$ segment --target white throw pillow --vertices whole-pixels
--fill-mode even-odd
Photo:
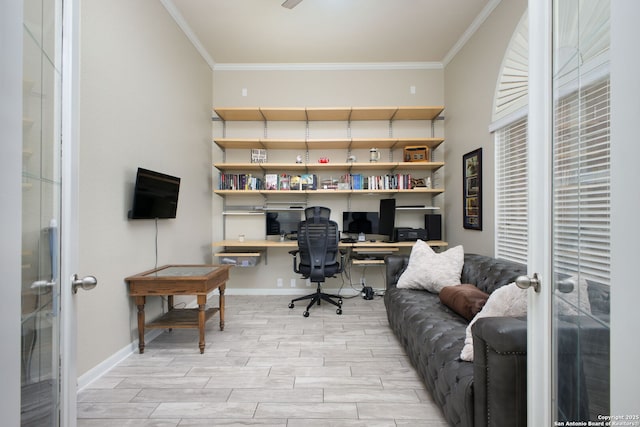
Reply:
[[[482,309],[472,320],[466,328],[466,334],[465,343],[460,355],[461,359],[467,361],[473,361],[474,355],[471,328],[477,319],[485,317],[502,317],[509,316],[513,317],[527,315],[527,290],[519,288],[515,283],[511,283],[495,290],[491,295]]]
[[[417,240],[412,249],[407,267],[399,279],[397,285],[398,288],[416,289],[425,290],[435,293],[439,293],[441,289],[446,286],[459,285],[464,259],[464,252],[462,246],[457,246],[440,253],[436,253],[428,244],[421,240]]]

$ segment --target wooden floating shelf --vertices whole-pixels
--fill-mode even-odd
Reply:
[[[403,107],[342,107],[320,108],[305,107],[285,108],[235,107],[225,107],[213,108],[216,115],[224,121],[354,121],[377,120],[435,120],[444,110],[444,106],[405,106]]]
[[[384,171],[392,172],[396,170],[436,170],[444,166],[444,162],[398,162],[350,163],[345,162],[337,163],[243,163],[215,163],[214,167],[221,171],[241,171],[245,172],[266,171],[349,171],[363,171],[367,170]]]
[[[382,149],[400,149],[409,146],[424,145],[433,150],[439,146],[444,140],[444,138],[422,138],[366,138],[322,139],[275,139],[247,138],[215,138],[214,141],[219,147],[226,149],[248,149],[257,148],[279,150],[277,149],[306,150],[350,149],[368,149],[373,146]]]
[[[394,194],[398,193],[405,194],[431,194],[435,195],[443,193],[445,189],[430,189],[419,187],[420,188],[408,189],[389,189],[371,190],[367,189],[361,190],[334,190],[330,189],[306,190],[214,190],[214,193],[222,196],[225,195],[233,195],[237,196],[246,195],[314,195],[325,194],[329,195],[338,194]]]

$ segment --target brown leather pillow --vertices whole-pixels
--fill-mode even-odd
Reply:
[[[440,291],[439,296],[442,303],[469,321],[471,321],[475,316],[483,307],[490,295],[477,288],[474,284],[461,284],[461,285],[449,286],[445,287]]]

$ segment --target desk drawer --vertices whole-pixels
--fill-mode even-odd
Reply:
[[[233,265],[237,267],[254,267],[259,264],[262,254],[261,252],[219,252],[214,254],[214,256],[217,257],[220,264]]]

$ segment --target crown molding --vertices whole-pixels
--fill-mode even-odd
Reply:
[[[480,28],[496,7],[500,4],[502,0],[491,0],[483,9],[451,49],[445,56],[442,61],[442,64],[446,67],[449,63],[472,37],[475,32]]]
[[[190,27],[175,5],[172,0],[160,0],[161,3],[165,8],[196,49],[210,68],[212,70],[214,70],[215,62],[204,47],[199,39]]]
[[[379,63],[216,63],[214,67],[214,71],[327,71],[382,70],[422,70],[443,69],[442,63],[438,62],[383,62]]]

